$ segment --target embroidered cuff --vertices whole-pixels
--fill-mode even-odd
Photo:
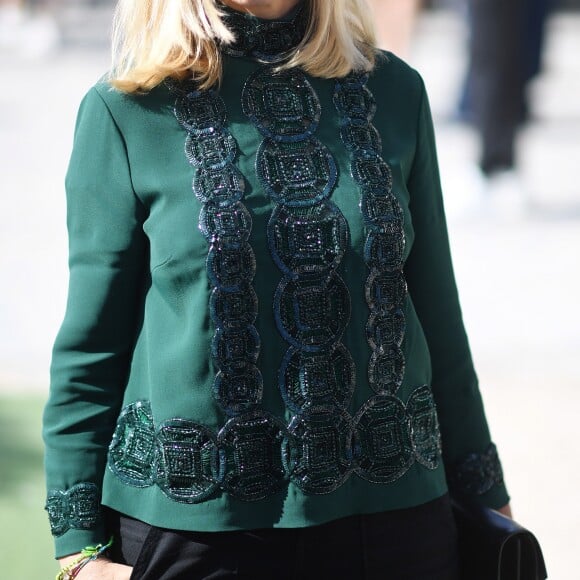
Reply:
[[[449,480],[451,488],[456,491],[463,494],[480,496],[486,493],[496,486],[503,485],[503,473],[496,447],[492,442],[484,453],[474,453],[470,454],[461,462],[455,465],[454,469],[449,475]]]
[[[98,487],[91,483],[80,483],[65,491],[61,490],[49,490],[45,507],[48,513],[51,529],[53,536],[61,536],[70,529],[83,530],[89,530],[97,525],[100,519],[100,492]]]

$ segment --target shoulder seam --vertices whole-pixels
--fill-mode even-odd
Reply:
[[[112,111],[109,105],[102,94],[99,85],[95,85],[93,89],[107,111],[123,145],[124,152],[131,183],[131,189],[135,198],[141,206],[145,209],[145,206],[143,202],[137,194],[134,183],[131,164],[129,159],[127,143],[124,135],[115,116]]]

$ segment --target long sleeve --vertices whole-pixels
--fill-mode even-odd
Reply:
[[[106,541],[104,526],[100,514],[100,489],[106,462],[107,450],[119,411],[138,327],[139,309],[144,291],[143,270],[147,247],[143,230],[144,208],[134,193],[124,141],[105,103],[95,88],[84,98],[78,117],[72,155],[66,179],[70,274],[68,299],[65,317],[54,346],[51,370],[51,386],[49,399],[45,409],[43,433],[46,447],[47,506],[58,557],[73,553],[90,544]]]
[[[468,342],[464,328],[453,271],[444,212],[431,115],[424,87],[418,123],[416,152],[408,183],[415,239],[405,270],[409,291],[426,337],[432,362],[432,386],[437,405],[443,442],[443,457],[451,489],[470,494],[484,504],[496,508],[506,504],[509,499],[504,485],[499,460],[490,436]]]

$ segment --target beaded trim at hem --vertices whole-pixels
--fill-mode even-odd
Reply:
[[[319,470],[330,469],[326,487],[318,471],[311,487],[303,490],[307,494],[324,494],[335,490],[353,474],[361,472],[361,465],[372,457],[377,459],[371,467],[378,469],[376,483],[392,482],[403,476],[415,462],[431,470],[438,466],[439,448],[433,443],[440,440],[433,397],[429,386],[421,386],[414,391],[406,405],[393,396],[384,395],[370,407],[364,406],[354,420],[330,405],[315,406],[299,416],[288,428],[275,417],[263,411],[250,412],[230,421],[217,433],[198,423],[184,418],[174,418],[156,425],[149,401],[138,401],[127,406],[121,414],[109,451],[108,468],[124,484],[135,487],[157,486],[171,499],[177,502],[195,504],[225,493],[244,501],[257,501],[284,489],[290,481],[289,449],[294,448],[310,452],[304,427],[316,428],[330,449],[340,445],[345,459],[343,476],[337,486],[333,456],[325,464],[321,458]],[[369,436],[361,437],[359,429],[365,429]],[[333,417],[332,425],[328,420],[331,413]]]

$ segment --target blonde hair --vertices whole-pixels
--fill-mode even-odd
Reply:
[[[109,80],[113,86],[127,93],[147,92],[169,77],[178,79],[195,78],[203,90],[220,82],[222,70],[219,43],[228,44],[236,40],[222,19],[223,15],[215,0],[119,0],[115,13],[113,28],[113,65]],[[309,14],[307,30],[303,40],[288,56],[280,68],[300,67],[311,75],[324,78],[342,77],[353,71],[369,71],[375,65],[376,43],[372,18],[365,0],[304,0]]]

